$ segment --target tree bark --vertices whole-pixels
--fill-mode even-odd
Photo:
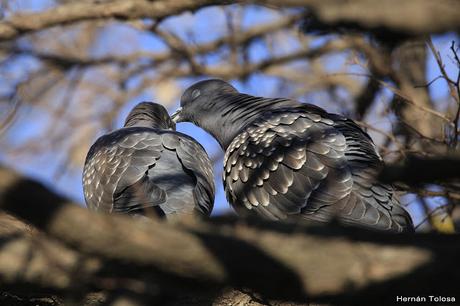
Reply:
[[[42,12],[12,15],[0,23],[0,40],[6,40],[13,39],[22,34],[47,28],[87,20],[97,20],[112,18],[127,20],[146,18],[162,19],[168,16],[196,10],[205,6],[238,3],[243,3],[285,7],[304,7],[310,10],[319,22],[330,27],[341,27],[346,26],[365,30],[397,32],[413,35],[419,35],[460,30],[460,3],[455,0],[407,0],[403,1],[395,0],[378,1],[374,0],[345,1],[339,0],[292,0],[288,1],[282,0],[226,1],[200,0],[153,1],[141,0],[106,1],[90,2],[66,3]]]
[[[157,221],[141,222],[126,217],[94,214],[51,192],[39,183],[22,178],[17,174],[5,168],[0,168],[0,207],[5,210],[29,222],[47,234],[71,247],[74,251],[63,251],[63,259],[51,259],[69,267],[58,271],[68,285],[103,287],[104,282],[96,282],[93,277],[98,275],[119,276],[128,276],[141,282],[160,285],[162,289],[177,290],[186,289],[199,292],[201,286],[247,288],[265,298],[301,302],[312,301],[356,304],[357,298],[360,303],[394,302],[397,295],[425,295],[429,293],[451,296],[456,290],[460,277],[460,269],[457,264],[460,247],[459,235],[444,236],[424,235],[393,235],[331,225],[274,223],[257,220],[240,220],[216,219],[209,222],[190,221],[174,225]],[[11,258],[22,258],[16,252],[39,255],[44,252],[22,237],[1,248],[0,269],[6,269]],[[58,290],[63,288],[54,280],[53,271],[44,267],[40,275],[25,281]],[[86,260],[79,262],[80,279],[76,283],[69,273],[75,273],[76,252]],[[18,279],[2,276],[5,282],[20,283]],[[13,270],[8,274],[2,270],[1,275],[16,275]],[[43,266],[47,267],[50,263],[45,261]],[[22,265],[16,265],[19,272]],[[58,248],[55,244],[49,248]]]

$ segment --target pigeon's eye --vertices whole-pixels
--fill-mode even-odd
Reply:
[[[191,98],[193,100],[197,98],[199,95],[200,97],[201,92],[200,94],[200,90],[196,89],[192,91]]]

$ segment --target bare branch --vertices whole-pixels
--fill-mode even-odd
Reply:
[[[458,237],[420,236],[391,235],[343,228],[296,224],[270,223],[254,221],[244,224],[220,220],[220,224],[202,223],[184,223],[179,227],[155,221],[144,223],[120,216],[97,215],[77,206],[50,192],[38,183],[27,180],[4,168],[0,168],[0,207],[29,221],[44,231],[82,253],[110,260],[113,269],[119,265],[127,275],[134,275],[142,270],[144,277],[174,286],[191,285],[190,281],[251,288],[267,297],[301,300],[347,302],[358,294],[362,303],[393,301],[395,297],[387,293],[404,288],[405,294],[416,295],[430,290],[434,294],[451,292],[460,279],[460,270],[456,268]],[[435,278],[444,276],[448,272],[450,277],[448,282],[431,282]]]
[[[392,31],[401,31],[412,34],[421,34],[445,32],[460,28],[460,4],[454,0],[441,0],[434,2],[430,0],[407,0],[403,2],[392,0],[381,2],[377,6],[374,0],[364,0],[349,2],[338,1],[300,0],[283,1],[277,0],[231,1],[222,1],[218,3],[211,0],[191,0],[167,1],[128,0],[126,1],[96,2],[87,2],[64,4],[43,12],[14,15],[0,23],[0,39],[5,40],[14,38],[21,34],[54,26],[85,20],[114,18],[126,20],[144,18],[160,19],[171,15],[175,15],[188,10],[196,10],[205,6],[230,3],[254,3],[262,5],[277,6],[306,7],[311,10],[321,22],[334,26],[339,26],[345,24],[352,25],[367,29],[375,29],[386,28]],[[398,14],[394,14],[394,7],[398,7]]]
[[[386,182],[394,182],[396,181],[405,182],[409,184],[432,183],[438,181],[447,181],[460,178],[460,172],[457,170],[460,169],[460,159],[458,155],[451,156],[445,156],[429,158],[422,158],[414,156],[411,156],[406,159],[403,165],[387,165],[383,170],[381,174],[381,179]]]
[[[161,19],[165,17],[178,14],[190,10],[195,10],[207,5],[215,4],[215,1],[209,0],[189,0],[169,1],[165,0],[159,1],[135,0],[130,0],[122,1],[118,0],[105,3],[91,2],[71,3],[57,6],[43,12],[23,14],[18,14],[0,22],[0,40],[12,39],[20,35],[28,32],[42,30],[54,26],[62,25],[84,20],[115,18],[120,19],[135,19],[144,18]]]
[[[380,31],[385,30],[395,33],[404,33],[414,35],[419,35],[445,32],[460,29],[460,3],[455,0],[441,0],[437,1],[427,0],[407,0],[403,1],[393,0],[382,1],[370,0],[345,1],[337,0],[324,1],[319,0],[254,0],[253,2],[259,4],[271,5],[279,7],[291,6],[296,7],[302,6],[308,8],[320,22],[331,27],[349,27],[374,31]],[[394,13],[397,7],[397,14]],[[439,16],[442,16],[441,21]]]

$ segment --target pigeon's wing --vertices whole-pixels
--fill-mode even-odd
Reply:
[[[186,171],[195,178],[196,182],[193,193],[196,211],[197,210],[202,214],[208,216],[213,210],[215,190],[212,164],[206,152],[202,146],[193,139],[186,135],[176,132],[169,131],[169,132],[163,134],[162,140],[165,147],[171,150],[175,150],[178,158]]]
[[[383,229],[398,231],[414,231],[412,220],[407,211],[402,207],[396,194],[393,186],[381,183],[376,180],[377,175],[383,165],[383,162],[370,136],[351,120],[337,115],[331,115],[334,122],[334,126],[345,136],[347,143],[347,148],[345,155],[350,169],[352,173],[354,182],[353,191],[358,196],[356,200],[365,202],[367,206],[374,207],[378,209],[379,214],[365,216],[369,219],[364,221],[369,224],[375,223],[375,227]]]
[[[360,194],[355,192],[354,176],[347,157],[348,145],[347,140],[343,133],[336,128],[334,121],[317,113],[306,112],[300,108],[272,112],[245,129],[232,143],[226,152],[224,178],[227,197],[236,208],[243,206],[271,219],[282,219],[299,215],[303,218],[323,221],[338,218],[347,223],[372,227],[376,224],[380,227],[381,219],[392,221],[387,208],[378,203],[374,205],[363,199]],[[355,153],[350,152],[350,157]]]
[[[232,143],[226,152],[224,178],[227,196],[229,200],[238,211],[238,206],[243,206],[271,219],[282,219],[303,213],[315,213],[324,206],[331,205],[350,194],[352,186],[351,173],[347,167],[344,155],[346,148],[345,138],[333,126],[333,122],[318,115],[298,111],[294,112],[272,112],[245,129]],[[327,178],[335,175],[335,181],[326,188]],[[316,200],[315,204],[309,200],[314,194]],[[334,192],[329,188],[335,188]]]
[[[150,168],[154,167],[164,148],[161,141],[161,136],[154,133],[145,131],[135,132],[135,128],[128,128],[103,136],[93,145],[88,154],[85,164],[83,176],[84,193],[87,204],[90,209],[107,212],[133,212],[143,207],[154,206],[164,202],[166,197],[165,191],[155,185],[153,181],[148,178],[147,173]]]

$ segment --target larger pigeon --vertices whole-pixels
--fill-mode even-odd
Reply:
[[[336,218],[344,223],[374,229],[397,232],[412,231],[413,225],[410,216],[400,204],[392,186],[377,182],[375,177],[383,163],[370,137],[353,121],[339,115],[331,114],[316,106],[288,99],[256,97],[240,93],[228,83],[220,80],[207,80],[196,83],[185,91],[181,99],[181,107],[172,117],[175,122],[193,122],[214,136],[225,152],[223,178],[227,199],[238,213],[253,213],[274,220],[301,218],[326,222]]]
[[[135,215],[153,215],[170,217],[179,215],[196,213],[207,216],[212,212],[214,198],[214,187],[212,165],[205,151],[200,144],[190,137],[175,131],[175,124],[171,119],[163,106],[148,102],[142,102],[131,111],[126,120],[124,127],[99,138],[90,149],[86,159],[83,174],[83,181],[84,193],[87,205],[91,209],[97,211],[123,213]]]

